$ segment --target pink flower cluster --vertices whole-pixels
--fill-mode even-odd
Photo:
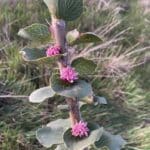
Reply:
[[[61,47],[56,45],[57,46],[52,46],[48,47],[48,48],[46,52],[47,57],[49,57],[60,54],[61,52]]]
[[[80,121],[80,122],[75,124],[72,128],[72,135],[76,137],[87,137],[89,133],[89,128],[88,130],[87,123],[86,122]]]
[[[69,83],[73,83],[74,81],[78,79],[78,74],[75,70],[75,69],[69,66],[65,67],[63,67],[60,71],[60,77],[61,79],[69,82]]]

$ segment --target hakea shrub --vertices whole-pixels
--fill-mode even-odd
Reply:
[[[78,18],[81,14],[83,10],[83,0],[44,0],[44,3],[47,5],[51,15],[51,23],[49,23],[50,26],[45,25],[37,23],[26,27],[22,29],[18,32],[18,35],[31,41],[41,43],[42,47],[36,47],[32,48],[26,47],[21,50],[21,53],[25,61],[37,63],[44,64],[51,69],[55,70],[52,75],[50,79],[50,84],[45,87],[38,89],[31,93],[29,97],[29,101],[33,103],[40,103],[56,95],[64,96],[67,104],[60,108],[69,111],[69,119],[59,119],[51,122],[44,127],[40,128],[36,133],[36,136],[39,142],[45,147],[50,148],[55,145],[57,150],[81,150],[85,149],[88,150],[91,146],[97,149],[105,146],[112,150],[120,150],[125,143],[121,136],[117,135],[113,135],[104,130],[104,128],[99,125],[95,123],[86,122],[82,117],[80,108],[87,103],[94,104],[107,104],[107,100],[103,97],[95,96],[91,84],[87,80],[87,76],[90,75],[90,78],[95,72],[98,66],[93,61],[83,57],[79,57],[73,58],[72,55],[71,49],[67,49],[73,46],[79,44],[83,44],[97,42],[97,43],[102,42],[101,38],[97,35],[91,32],[81,33],[76,29],[66,33],[66,21],[72,21]]]

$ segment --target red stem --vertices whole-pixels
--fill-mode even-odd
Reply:
[[[65,21],[59,19],[53,18],[52,19],[52,23],[51,27],[52,33],[54,37],[56,44],[57,45],[58,45],[62,48],[62,52],[64,53],[68,53],[68,51],[66,47],[67,43],[66,42],[66,28]],[[81,117],[79,107],[78,100],[76,99],[69,98],[66,100],[70,109],[70,112],[69,113],[72,126],[76,123],[80,121],[81,119]],[[61,60],[60,59],[58,63],[59,69],[60,69],[65,66],[69,65],[71,65],[67,63],[69,62],[68,60],[68,56],[63,56]]]

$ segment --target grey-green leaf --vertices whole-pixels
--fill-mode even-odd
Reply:
[[[30,48],[27,47],[23,48],[20,52],[21,55],[22,53],[22,56],[25,61],[31,62],[35,63],[33,62],[39,63],[37,62],[42,63],[48,63],[49,66],[50,64],[53,65],[58,59],[59,58],[62,56],[61,54],[49,57],[46,56],[46,48]]]
[[[51,38],[49,30],[47,26],[42,24],[36,23],[34,24],[33,24],[24,28],[20,29],[18,33],[18,35],[22,37],[33,41],[42,42],[50,42]]]
[[[95,142],[99,140],[102,135],[103,131],[103,128],[99,127],[99,125],[91,123],[89,123],[88,126],[89,130],[90,128],[90,133],[88,137],[82,138],[73,137],[71,133],[71,129],[68,129],[64,134],[63,139],[64,137],[64,142],[66,146],[69,150],[82,150],[87,147],[94,144]]]
[[[100,148],[104,147],[108,147],[109,149],[110,150],[121,150],[124,146],[126,143],[126,141],[119,135],[113,135],[106,131],[103,131],[103,134],[99,141],[95,142],[95,147],[99,149]]]
[[[80,99],[89,95],[92,93],[93,93],[91,85],[83,80],[78,80],[75,82],[71,84],[72,83],[67,83],[64,81],[60,79],[59,75],[53,75],[51,79],[51,85],[52,89],[56,92],[56,94],[67,97],[72,98],[76,98]]]
[[[67,41],[69,45],[73,45],[87,43],[101,42],[103,41],[97,34],[90,32],[83,33],[79,33],[79,31],[77,31],[76,29],[68,32],[66,38],[67,36]]]
[[[97,66],[93,61],[86,59],[82,57],[81,57],[79,58],[78,58],[74,60],[73,61],[71,65],[73,66],[71,67],[74,67],[81,77],[82,76],[94,74],[95,70]]]
[[[49,148],[56,144],[62,144],[63,142],[63,135],[64,131],[66,131],[70,126],[70,124],[69,119],[59,119],[57,120],[52,122],[47,125],[47,127],[45,127],[38,129],[37,134],[36,132],[36,136],[38,140],[44,147]]]
[[[29,97],[29,101],[33,103],[40,103],[49,98],[54,96],[55,94],[55,92],[50,88],[52,87],[48,86],[46,87],[45,87],[38,89],[31,93],[31,95]]]

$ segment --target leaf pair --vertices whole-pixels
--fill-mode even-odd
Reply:
[[[18,35],[26,39],[37,42],[46,43],[53,42],[53,40],[51,36],[51,34],[49,30],[48,26],[47,26],[43,24],[37,23],[35,23],[31,25],[26,27],[19,30]],[[99,36],[94,33],[90,32],[83,33],[79,33],[79,30],[78,32],[76,28],[75,30],[69,31],[66,36],[67,42],[68,44],[73,46],[73,45],[85,43],[102,42],[102,40]]]
[[[97,149],[99,149],[103,147],[106,147],[110,149],[108,150],[121,150],[121,149],[126,143],[122,138],[120,135],[113,135],[106,131],[96,123],[88,123],[88,127],[90,131],[89,135],[88,137],[80,138],[72,136],[71,132],[69,119],[59,119],[50,123],[45,127],[39,129],[36,134],[38,140],[44,147],[49,148],[53,146],[54,145],[58,145],[56,149],[57,150],[83,150],[83,149],[92,145]]]
[[[21,53],[23,58],[25,61],[31,62],[44,63],[50,65],[52,65],[62,56],[66,54],[59,54],[54,56],[48,57],[46,55],[46,48],[30,48],[26,47],[24,48],[20,51],[20,55]],[[71,65],[76,69],[77,73],[78,72],[80,76],[90,75],[94,74],[95,70],[97,66],[96,65],[93,61],[86,59],[82,57],[79,58],[74,60],[73,61]]]
[[[93,93],[91,85],[83,80],[78,80],[76,83],[72,84],[67,84],[59,78],[59,75],[53,75],[51,79],[51,88],[50,86],[41,88],[32,92],[30,96],[29,97],[30,102],[36,103],[40,103],[47,99],[52,97],[56,95],[55,94],[70,98],[75,98],[80,99],[89,95],[92,93]]]
[[[103,131],[103,128],[99,127],[100,126],[94,123],[90,123],[89,122],[88,127],[90,130],[89,136],[81,139],[82,138],[77,138],[72,136],[70,126],[69,119],[60,119],[55,121],[54,121],[48,124],[47,127],[42,128],[38,130],[36,135],[38,140],[44,147],[48,148],[52,147],[52,146],[57,144],[59,146],[55,149],[66,150],[81,150],[89,146],[94,144],[95,142],[99,140],[102,135]],[[64,143],[65,145],[65,146],[63,145]]]

